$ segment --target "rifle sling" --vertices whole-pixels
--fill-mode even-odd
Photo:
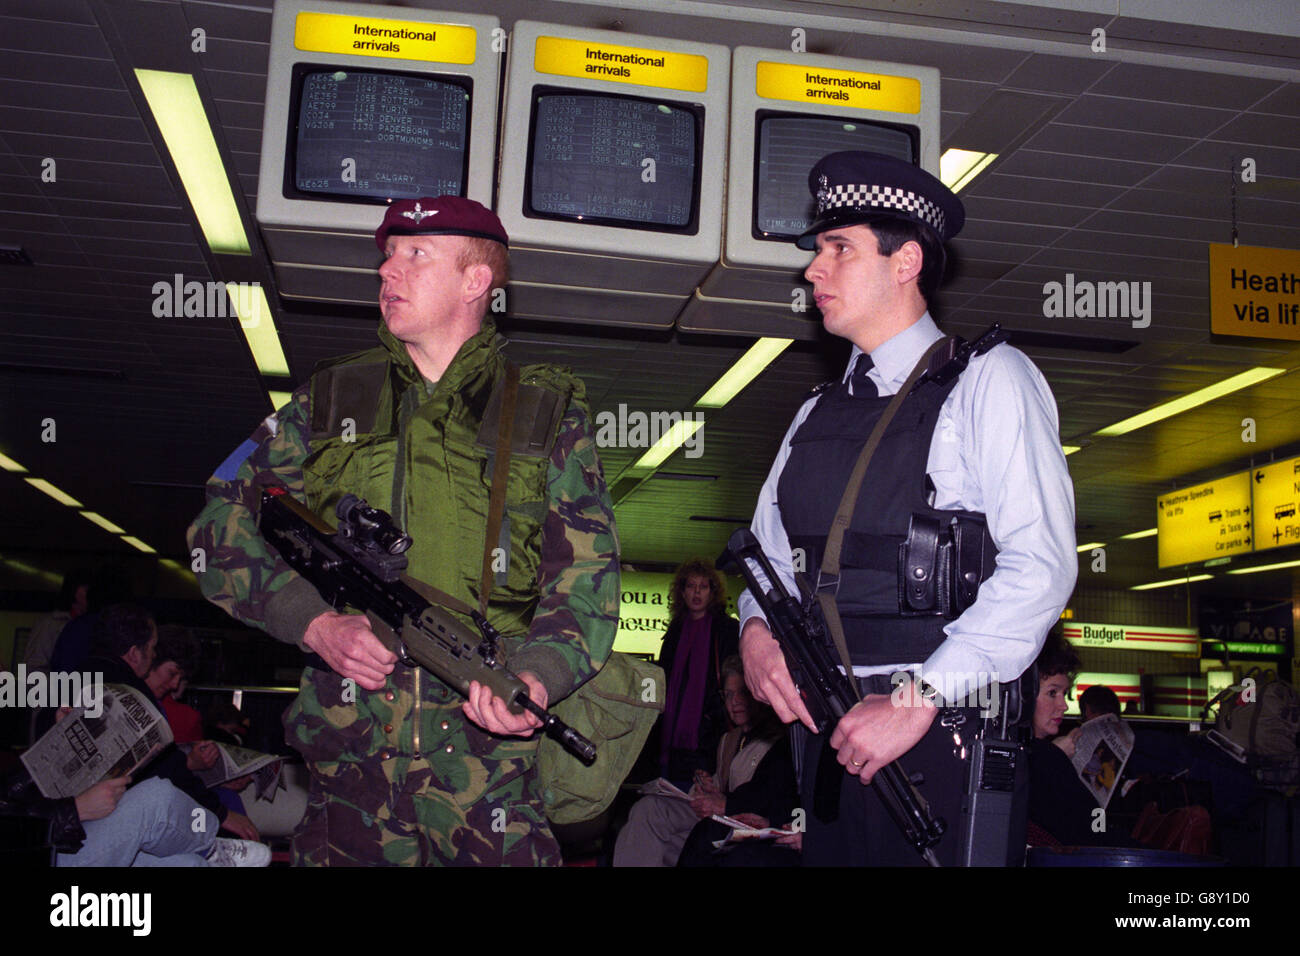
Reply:
[[[917,381],[928,369],[932,356],[952,342],[951,337],[943,337],[931,345],[919,360],[874,427],[852,471],[829,530],[818,578],[817,599],[855,695],[861,700],[861,691],[857,681],[853,679],[853,671],[845,637],[835,598],[840,570],[841,550],[845,534],[850,524],[867,468],[888,426]],[[822,582],[834,582],[834,588],[824,587]]]
[[[511,454],[511,441],[520,376],[519,366],[507,360],[495,453],[479,595],[479,610],[485,617],[494,576],[492,568],[494,548],[498,542],[503,520]]]

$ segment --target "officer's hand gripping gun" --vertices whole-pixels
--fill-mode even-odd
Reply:
[[[820,734],[832,731],[835,725],[859,700],[846,675],[834,664],[833,651],[819,606],[799,574],[795,574],[805,598],[802,606],[785,588],[752,531],[743,528],[733,532],[723,557],[737,566],[766,617],[806,707]],[[872,780],[885,808],[907,840],[931,866],[940,866],[932,848],[938,843],[947,828],[944,820],[932,816],[925,801],[921,798],[897,761],[884,765]],[[765,590],[749,561],[756,563],[771,586]]]
[[[404,574],[411,538],[394,525],[389,514],[369,507],[354,495],[343,496],[335,510],[340,521],[337,531],[290,495],[283,486],[263,487],[258,523],[262,536],[278,550],[286,563],[316,587],[323,598],[339,612],[350,606],[364,611],[376,636],[407,666],[420,665],[450,687],[467,697],[471,680],[487,686],[516,714],[527,711],[542,721],[542,730],[588,766],[596,759],[596,749],[591,742],[530,699],[525,683],[507,669],[499,656],[499,631],[477,610]],[[480,634],[476,634],[445,609],[451,608],[471,617]]]

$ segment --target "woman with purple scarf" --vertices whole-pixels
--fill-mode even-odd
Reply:
[[[738,651],[738,622],[726,614],[726,597],[722,579],[709,560],[692,557],[677,570],[669,598],[670,624],[666,632],[658,663],[667,673],[667,693],[660,731],[658,756],[660,775],[687,790],[698,771],[714,773],[718,742],[729,727],[720,691],[722,685],[721,662]]]

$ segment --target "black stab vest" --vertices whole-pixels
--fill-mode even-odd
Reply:
[[[931,443],[941,407],[959,379],[955,377],[942,386],[928,380],[904,400],[884,435],[869,465],[843,544],[837,601],[852,664],[865,666],[923,662],[945,639],[943,628],[949,619],[937,614],[903,613],[900,609],[899,549],[907,537],[912,514],[937,518],[945,528],[954,516],[985,522],[983,515],[970,512],[936,510],[929,505],[930,484],[926,469]],[[791,453],[778,481],[778,503],[791,548],[803,550],[808,581],[815,583],[832,520],[861,450],[893,396],[853,397],[843,382],[822,394],[813,410],[791,439]],[[993,572],[996,550],[986,532],[978,580],[984,581]]]

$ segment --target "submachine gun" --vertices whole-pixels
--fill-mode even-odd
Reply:
[[[314,585],[324,599],[340,612],[350,606],[364,611],[376,636],[407,666],[420,665],[458,693],[467,696],[471,680],[487,686],[516,714],[527,711],[542,721],[542,730],[588,766],[597,758],[593,743],[530,699],[525,683],[507,669],[499,654],[500,634],[478,610],[405,574],[411,538],[396,526],[386,512],[368,507],[366,502],[349,493],[338,502],[336,513],[340,523],[337,531],[290,495],[284,486],[263,486],[258,522],[260,531],[293,569]],[[479,633],[475,633],[447,610],[448,607],[470,617]]]
[[[859,701],[847,677],[834,662],[833,651],[819,606],[799,575],[795,576],[806,596],[802,604],[788,593],[750,529],[739,529],[731,535],[723,561],[737,565],[752,595],[756,598],[783,653],[789,670],[819,733],[827,733]],[[931,866],[940,866],[933,849],[946,831],[945,820],[932,816],[928,806],[896,760],[879,769],[873,780],[878,797],[906,839]],[[765,590],[749,563],[754,560],[771,586]]]

